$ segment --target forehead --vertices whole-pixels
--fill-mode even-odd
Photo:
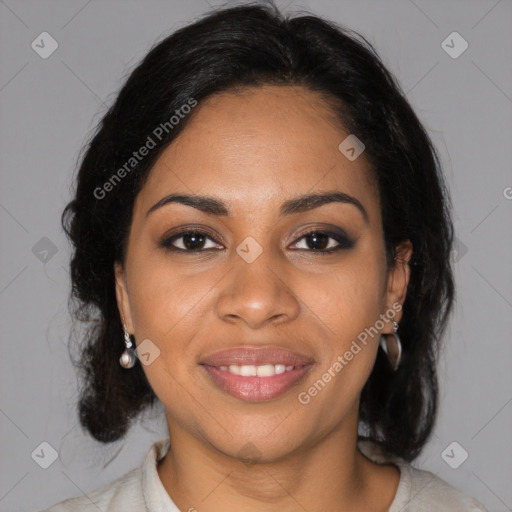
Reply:
[[[249,205],[258,210],[277,207],[283,200],[310,192],[336,189],[357,197],[366,206],[370,216],[377,215],[378,197],[372,170],[363,153],[352,162],[338,149],[339,144],[350,135],[336,117],[332,107],[316,93],[298,86],[265,86],[214,95],[197,106],[183,131],[163,152],[155,164],[137,200],[138,207],[147,209],[165,195],[176,192],[214,196],[232,205],[233,210],[247,211]]]

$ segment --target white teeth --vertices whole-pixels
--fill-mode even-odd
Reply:
[[[230,365],[229,368],[230,373],[237,374],[235,375],[240,375],[240,366],[236,365]]]
[[[266,364],[262,365],[238,365],[220,366],[220,370],[227,371],[236,375],[244,376],[248,376],[269,377],[277,374],[281,374],[294,368],[294,365],[272,364]]]
[[[244,376],[256,376],[257,374],[256,366],[252,365],[244,365],[239,367],[239,375]]]
[[[282,364],[278,364],[276,365],[275,366],[275,373],[278,374],[284,373],[286,370],[290,370],[294,367],[292,366],[286,366]]]
[[[256,367],[256,373],[258,377],[266,377],[271,376],[277,373],[277,370],[274,365],[270,364],[260,366]]]

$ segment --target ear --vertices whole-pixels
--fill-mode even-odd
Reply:
[[[402,242],[397,246],[394,266],[389,272],[387,281],[386,304],[388,309],[396,310],[394,321],[399,322],[402,316],[402,311],[401,307],[405,301],[410,275],[410,270],[409,263],[412,253],[412,243],[408,240]],[[386,325],[382,333],[393,333],[392,322],[386,322]],[[400,306],[400,310],[396,311],[398,303]]]
[[[115,288],[117,303],[122,323],[124,323],[129,333],[134,334],[134,328],[129,297],[126,280],[126,275],[123,266],[117,262],[114,264],[115,280]]]

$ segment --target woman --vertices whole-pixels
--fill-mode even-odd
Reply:
[[[169,437],[152,445],[142,466],[94,493],[56,504],[50,511],[232,511],[483,511],[483,506],[430,473],[411,466],[432,433],[437,405],[436,358],[455,294],[450,259],[453,234],[448,198],[435,149],[394,79],[365,38],[313,16],[285,18],[269,3],[220,10],[176,32],[153,48],[128,79],[88,147],[78,175],[76,196],[63,213],[63,225],[75,248],[71,266],[74,296],[78,299],[77,315],[99,311],[82,355],[85,379],[80,405],[80,421],[95,439],[108,444],[123,437],[139,412],[159,400],[165,407]]]

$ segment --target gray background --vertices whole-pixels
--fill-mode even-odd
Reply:
[[[0,1],[0,148],[1,152],[0,215],[1,238],[0,265],[1,357],[0,438],[0,510],[5,511],[39,510],[64,498],[86,493],[139,465],[151,442],[167,435],[161,409],[141,420],[125,440],[105,448],[81,432],[74,407],[77,396],[77,380],[66,349],[71,322],[67,310],[69,248],[58,219],[70,195],[70,184],[79,152],[127,75],[155,41],[210,9],[204,0],[170,1]],[[454,202],[459,251],[455,253],[458,300],[448,335],[448,343],[440,369],[442,384],[440,415],[435,434],[415,464],[432,472],[483,502],[491,512],[512,510],[512,375],[510,371],[512,348],[512,176],[511,169],[512,115],[512,4],[510,0],[448,1],[406,0],[386,1],[317,0],[309,2],[277,2],[292,11],[305,9],[330,18],[365,35],[399,79],[409,99],[439,149]],[[48,31],[60,46],[48,59],[42,59],[30,46],[42,31]],[[452,31],[458,31],[470,46],[455,60],[440,45]],[[470,454],[466,461],[453,470],[440,455],[454,440]],[[45,470],[30,455],[45,441],[55,448],[60,457]],[[40,249],[51,248],[48,238],[58,251],[45,255]],[[456,446],[452,459],[461,458],[462,449]]]

